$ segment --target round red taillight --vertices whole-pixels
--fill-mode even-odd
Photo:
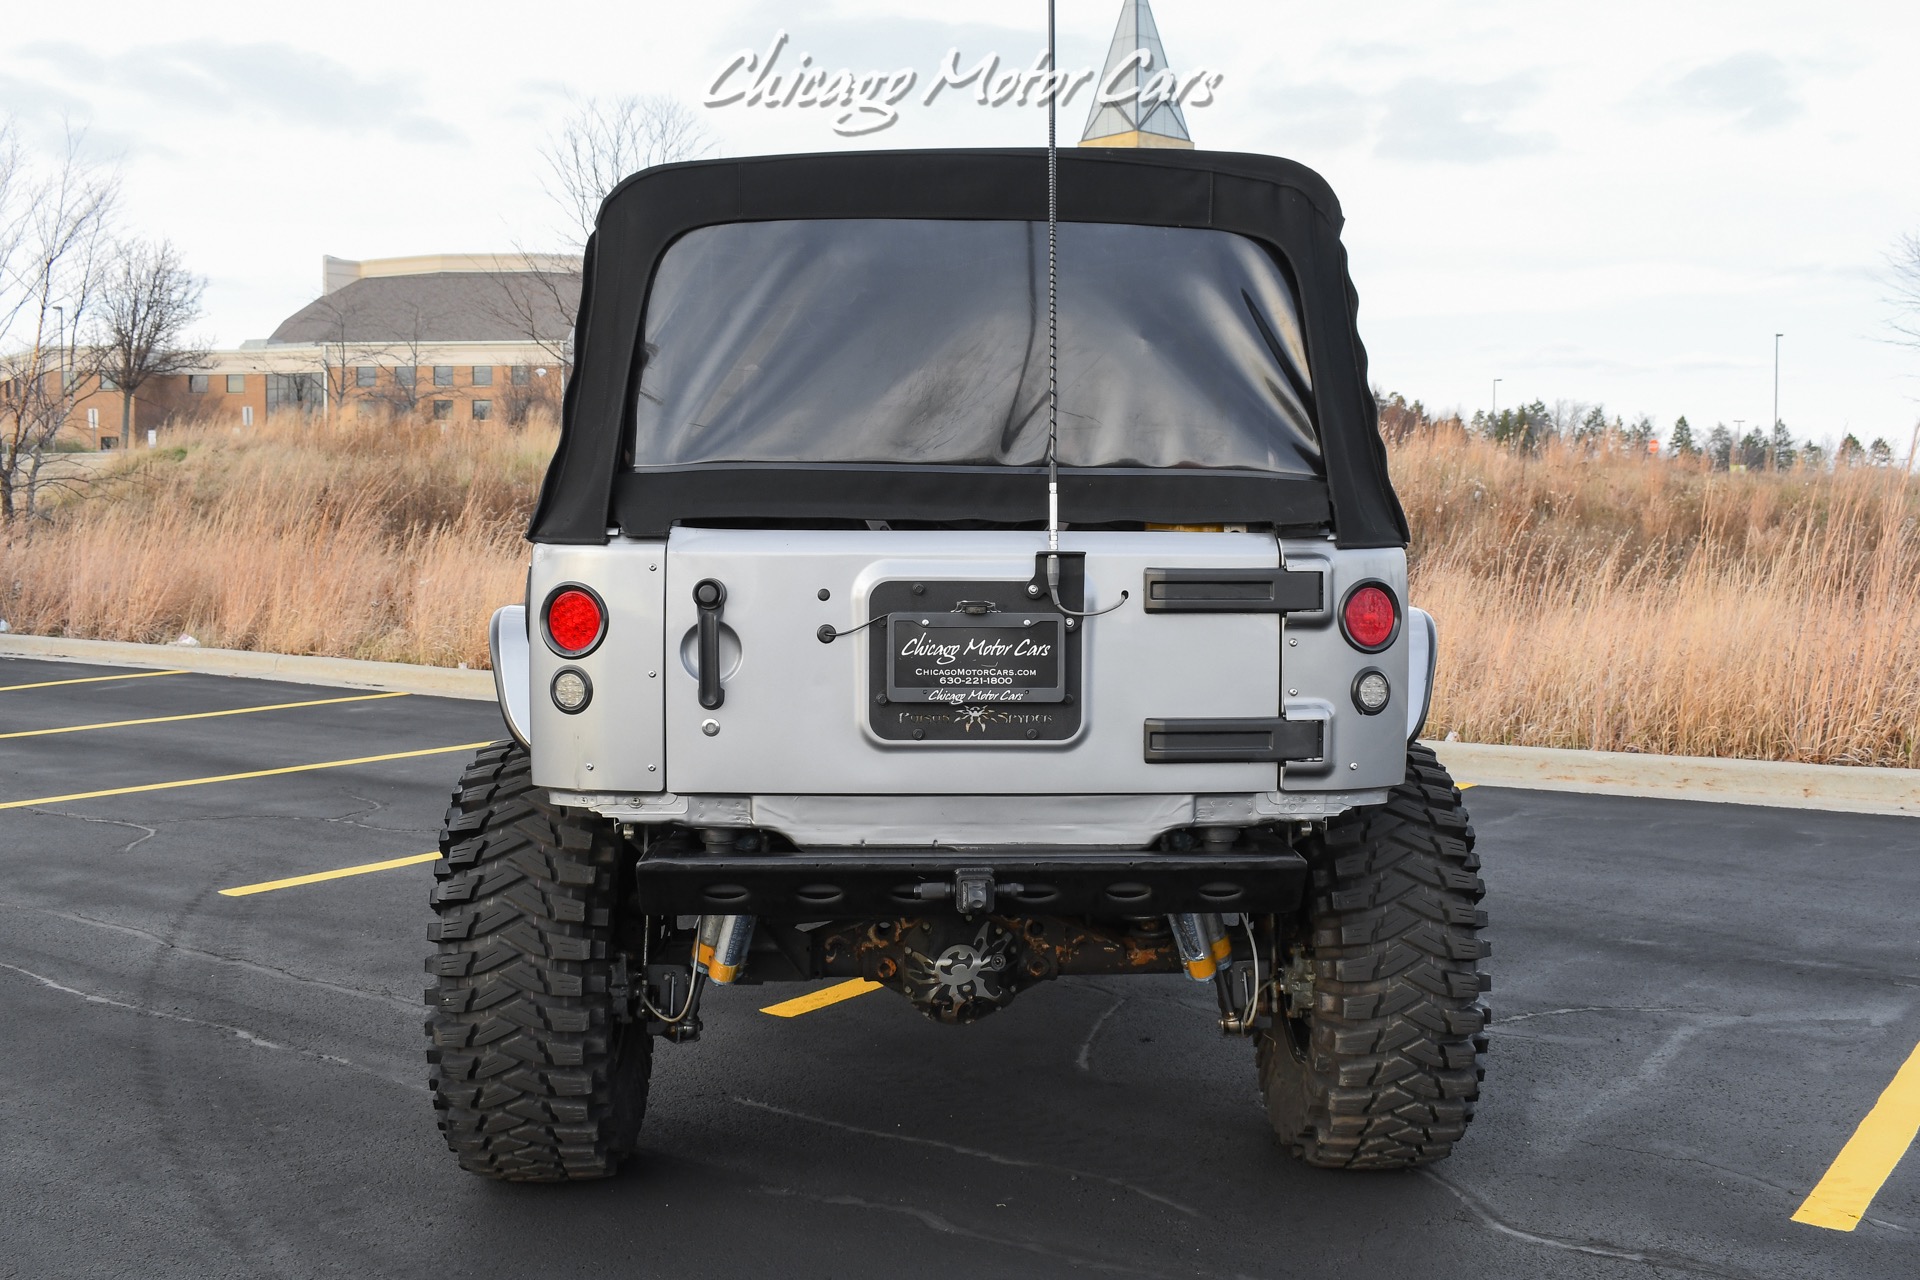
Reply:
[[[553,647],[566,656],[578,656],[593,648],[602,635],[605,619],[601,604],[590,592],[576,588],[566,588],[554,594],[548,602],[545,621],[547,634]]]
[[[1386,647],[1394,637],[1397,627],[1397,605],[1391,593],[1381,586],[1368,584],[1355,589],[1346,599],[1342,612],[1342,624],[1349,641],[1358,648],[1367,651],[1375,651]]]

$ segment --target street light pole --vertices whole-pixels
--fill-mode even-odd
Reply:
[[[1779,404],[1779,377],[1780,341],[1784,335],[1777,332],[1774,336],[1775,341],[1773,413],[1773,419],[1770,429],[1769,435],[1780,426]]]
[[[1497,419],[1497,398],[1498,386],[1503,379],[1495,377],[1492,381],[1492,401],[1491,416]]]

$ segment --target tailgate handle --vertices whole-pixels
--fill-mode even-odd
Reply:
[[[1319,759],[1323,753],[1323,723],[1318,720],[1290,720],[1284,717],[1147,719],[1144,724],[1144,760],[1150,763],[1280,763]]]
[[[1144,571],[1144,610],[1149,613],[1199,612],[1204,613],[1311,613],[1323,610],[1322,574],[1316,570],[1291,571],[1283,568],[1149,568]]]
[[[699,702],[702,708],[712,710],[722,706],[725,695],[721,685],[720,620],[726,597],[726,588],[718,580],[707,578],[697,583],[693,589],[693,596],[698,612],[698,628],[697,645]]]

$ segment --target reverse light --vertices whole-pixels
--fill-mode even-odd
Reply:
[[[1358,586],[1348,593],[1341,610],[1341,625],[1350,644],[1364,652],[1377,652],[1389,646],[1399,630],[1399,607],[1394,597],[1384,585],[1369,581]]]
[[[592,651],[603,638],[606,625],[605,609],[598,596],[589,589],[574,584],[556,589],[549,597],[542,612],[543,629],[548,646],[563,657],[578,658]]]
[[[591,682],[584,672],[567,666],[556,673],[549,688],[553,702],[562,712],[573,714],[583,710],[591,700],[592,692]]]
[[[1367,669],[1354,680],[1352,695],[1356,707],[1365,715],[1374,715],[1384,710],[1391,696],[1390,684],[1385,674],[1375,669]]]

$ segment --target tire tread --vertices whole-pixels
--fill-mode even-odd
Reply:
[[[609,1176],[630,1148],[647,1089],[651,1046],[644,1032],[615,1023],[608,994],[610,929],[617,892],[619,844],[610,824],[568,816],[532,786],[528,753],[512,742],[481,749],[460,779],[444,821],[431,901],[436,917],[428,938],[439,945],[426,961],[430,1082],[442,1134],[464,1169],[503,1181],[549,1182]]]
[[[1336,819],[1309,858],[1314,874],[1309,907],[1315,997],[1303,1056],[1277,1027],[1256,1041],[1260,1084],[1277,1134],[1306,1163],[1322,1167],[1390,1169],[1424,1165],[1446,1157],[1466,1132],[1478,1098],[1489,1013],[1479,997],[1491,984],[1477,964],[1491,949],[1479,935],[1487,920],[1473,832],[1458,791],[1430,748],[1412,742],[1404,781],[1390,791],[1387,803]]]

